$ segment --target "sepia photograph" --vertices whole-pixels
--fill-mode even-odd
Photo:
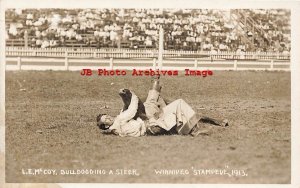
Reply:
[[[3,66],[5,74],[5,183],[127,183],[160,184],[283,184],[288,185],[292,183],[292,96],[292,9],[284,7],[241,8],[208,8],[199,6],[187,8],[174,6],[170,3],[160,7],[97,6],[83,7],[38,7],[34,8],[6,7],[4,14],[4,23],[5,61]]]

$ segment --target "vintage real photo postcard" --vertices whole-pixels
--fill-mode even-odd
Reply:
[[[200,2],[189,5],[169,3],[119,4],[111,2],[88,4],[81,1],[69,3],[65,0],[61,6],[51,4],[15,6],[8,2],[4,9],[5,67],[5,182],[10,183],[147,183],[190,184],[291,184],[291,165],[292,155],[291,118],[292,104],[291,100],[293,63],[293,44],[292,7],[284,3],[268,1],[261,5],[229,6],[222,4],[201,6]]]

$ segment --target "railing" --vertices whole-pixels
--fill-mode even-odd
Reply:
[[[259,38],[260,37],[264,39],[268,40],[268,42],[270,42],[269,39],[264,37],[266,33],[263,29],[258,27],[258,23],[250,17],[246,16],[244,13],[239,10],[234,11],[237,13],[239,17],[241,22],[247,27],[248,27],[250,31],[253,31],[254,29],[260,34]]]
[[[130,49],[104,48],[100,49],[88,48],[76,48],[78,49],[70,48],[35,48],[13,47],[6,47],[6,57],[54,57],[85,58],[89,58],[108,59],[112,58],[117,59],[152,59],[158,57],[158,50],[152,49],[138,49],[134,50]],[[205,51],[191,51],[169,50],[164,50],[163,55],[163,59],[196,59],[213,61],[220,60],[275,60],[290,61],[290,53],[263,52],[240,52],[242,53],[222,51],[221,52]]]
[[[207,60],[191,59],[192,58],[186,59],[187,58],[179,59],[163,59],[162,63],[162,67],[159,67],[159,64],[156,58],[150,59],[116,59],[112,58],[108,59],[98,58],[77,58],[63,57],[59,58],[43,57],[6,57],[6,70],[74,70],[89,69],[126,70],[138,69],[141,70],[150,69],[177,70],[183,70],[187,69],[194,70],[268,70],[272,71],[276,70],[285,71],[290,71],[290,63],[276,60],[265,60],[255,61],[241,60],[217,60],[212,62]]]
[[[188,51],[166,50],[163,51],[162,67],[158,67],[159,63],[156,59],[158,56],[158,50],[142,49],[133,50],[127,49],[121,49],[109,48],[105,49],[81,48],[77,49],[67,48],[48,48],[44,49],[40,48],[28,48],[6,47],[6,70],[78,70],[86,68],[96,69],[100,68],[113,69],[125,69],[130,70],[134,68],[142,69],[159,68],[166,70],[183,70],[187,68],[192,69],[228,70],[281,70],[290,71],[290,54],[260,52],[262,53],[254,52],[237,53],[235,52],[219,52],[197,51]]]
[[[6,50],[6,55],[7,57],[11,57],[15,56],[17,57],[21,56],[30,57],[65,57],[65,56],[77,58],[150,58],[157,57],[159,51],[155,50],[140,49],[134,50],[125,49],[109,48],[98,49],[88,48],[80,48],[76,49],[70,48],[44,48],[46,49],[38,48],[33,48],[13,47],[7,47]]]

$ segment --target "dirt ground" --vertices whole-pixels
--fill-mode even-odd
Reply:
[[[209,126],[202,127],[208,132],[197,137],[176,135],[168,136],[146,136],[137,138],[102,135],[96,124],[96,114],[105,113],[117,115],[123,105],[117,91],[122,88],[129,88],[144,100],[151,85],[150,78],[145,76],[140,77],[122,76],[101,77],[94,75],[90,77],[83,77],[78,72],[50,71],[6,71],[6,182],[93,182],[158,183],[291,183],[291,81],[289,72],[214,71],[212,76],[204,78],[200,77],[177,76],[173,77],[162,77],[163,90],[161,95],[171,101],[180,98],[188,102],[196,111],[203,115],[216,118],[225,118],[229,120],[230,126],[225,128]],[[82,175],[78,174],[64,175],[60,173],[72,170],[97,169],[103,174],[91,175]],[[44,173],[33,175],[22,175],[30,169],[41,169]],[[124,169],[131,170],[137,174],[119,174]],[[51,175],[43,174],[52,169],[56,170],[57,174]],[[161,170],[165,170],[165,174],[155,174]],[[167,174],[167,171],[172,173],[181,172],[181,174]]]

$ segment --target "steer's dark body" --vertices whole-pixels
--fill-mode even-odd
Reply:
[[[122,111],[123,111],[127,110],[131,102],[132,93],[131,92],[129,89],[121,89],[119,93],[119,94],[121,97],[123,101],[124,105]],[[140,99],[139,97],[138,108],[137,112],[133,119],[135,119],[136,120],[139,116],[142,120],[146,120],[147,118],[144,105],[142,101]]]

